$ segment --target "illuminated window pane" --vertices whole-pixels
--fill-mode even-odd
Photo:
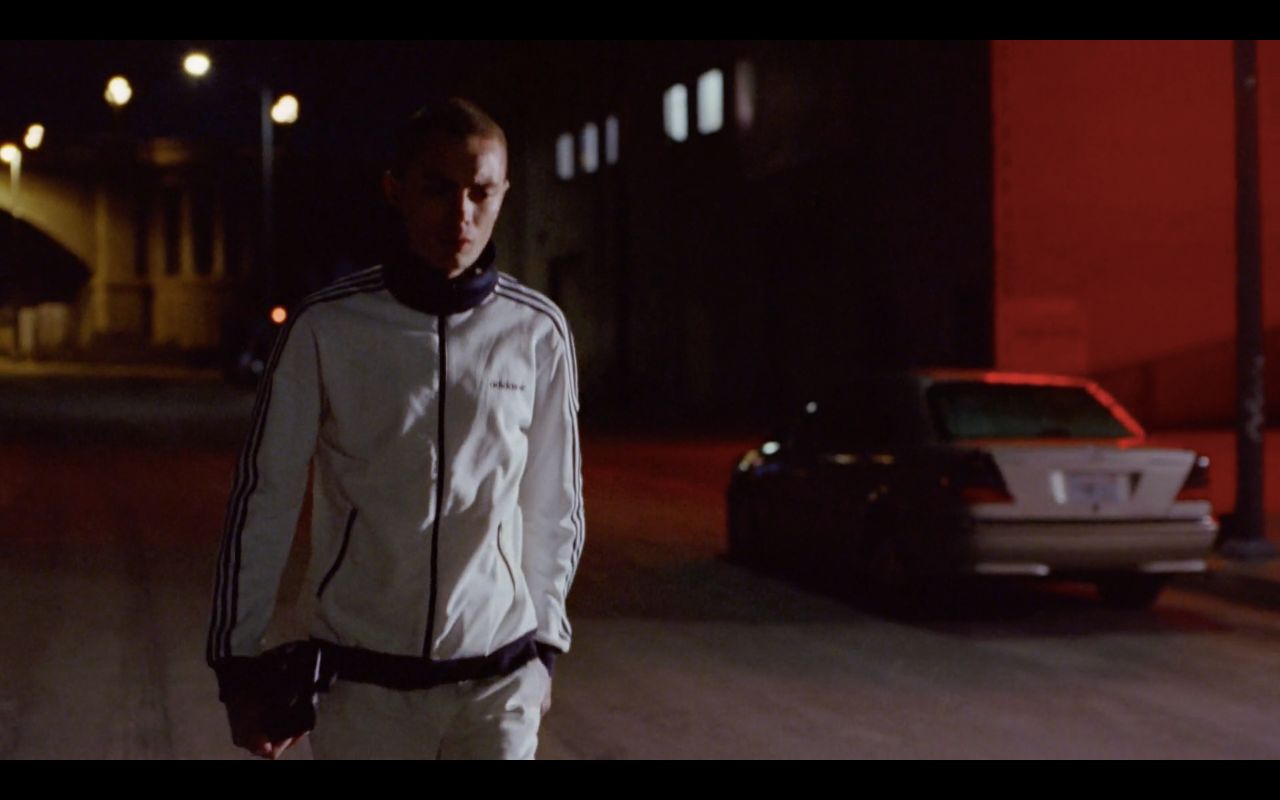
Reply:
[[[613,165],[618,162],[619,154],[619,123],[616,116],[611,115],[605,119],[605,154],[606,164]]]
[[[741,59],[736,65],[734,86],[735,92],[735,110],[738,128],[742,130],[749,130],[753,124],[755,113],[755,71],[751,62]]]
[[[674,141],[682,142],[688,138],[688,107],[687,88],[682,84],[676,84],[668,89],[664,95],[664,128],[667,136]]]
[[[563,133],[558,137],[556,151],[556,168],[558,177],[563,180],[570,180],[574,174],[574,136],[570,133]]]
[[[597,171],[599,164],[599,142],[598,127],[593,123],[587,123],[581,132],[580,153],[580,164],[584,172],[589,174]]]
[[[723,105],[724,97],[722,72],[717,69],[713,69],[700,76],[697,83],[697,126],[699,133],[706,134],[712,133],[721,129],[723,125]]]

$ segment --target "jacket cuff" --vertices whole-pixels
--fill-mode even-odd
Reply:
[[[539,641],[535,643],[538,658],[543,664],[550,676],[554,676],[555,658],[563,652],[551,645]]]
[[[217,677],[219,688],[219,700],[225,704],[231,697],[243,695],[257,686],[259,671],[257,659],[251,657],[233,656],[216,662],[212,665]]]

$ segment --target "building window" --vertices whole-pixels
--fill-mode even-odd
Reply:
[[[162,200],[164,243],[164,274],[170,276],[179,274],[181,265],[182,211],[182,193],[179,187],[166,187]]]
[[[718,68],[702,73],[697,82],[697,129],[700,134],[710,134],[723,128],[724,85],[723,74]]]
[[[599,139],[598,128],[595,123],[588,123],[582,128],[580,146],[580,166],[584,172],[590,174],[597,171],[599,164]]]
[[[614,115],[609,115],[605,121],[605,160],[608,165],[613,165],[617,164],[619,156],[619,123],[618,118]]]
[[[556,148],[556,171],[559,178],[568,181],[574,176],[574,136],[570,133],[563,133],[558,138]]]
[[[755,70],[751,62],[744,59],[737,62],[735,70],[734,90],[735,102],[735,113],[737,125],[740,130],[749,130],[754,122],[755,112]]]
[[[192,191],[192,233],[196,273],[203,276],[209,276],[212,272],[214,241],[214,199],[212,189],[204,185]]]
[[[682,84],[676,84],[665,91],[664,98],[664,129],[668,138],[678,142],[684,142],[688,137],[688,95],[686,87]]]

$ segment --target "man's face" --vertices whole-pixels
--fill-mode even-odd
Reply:
[[[432,266],[452,277],[472,266],[490,240],[507,188],[507,154],[502,143],[492,138],[469,136],[464,139],[438,134],[431,137],[398,177],[389,172],[384,176],[383,187],[389,202],[400,211],[405,221],[410,248]]]

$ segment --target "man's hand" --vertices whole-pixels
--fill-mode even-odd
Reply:
[[[552,703],[552,688],[554,673],[554,666],[556,657],[561,652],[555,647],[538,642],[536,645],[538,654],[537,659],[547,676],[547,689],[541,704],[541,713],[544,717],[548,712]]]
[[[272,743],[262,729],[258,704],[252,695],[243,694],[227,700],[226,706],[234,745],[245,749],[254,755],[267,759],[276,760],[290,747],[303,738],[305,734]]]
[[[541,668],[547,676],[546,692],[541,702],[540,711],[541,716],[545,717],[552,705],[552,692],[553,678],[551,670],[547,668],[545,663],[538,659]]]

